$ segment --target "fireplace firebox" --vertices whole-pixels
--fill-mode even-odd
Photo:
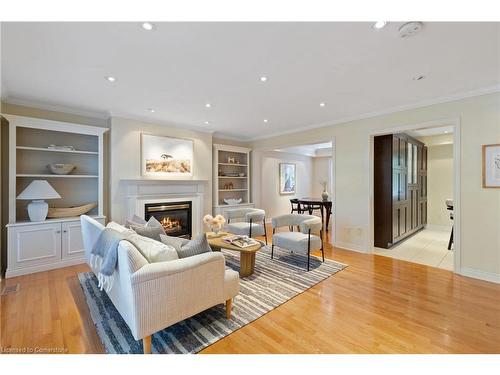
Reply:
[[[154,216],[163,226],[167,235],[171,236],[187,238],[190,239],[192,235],[192,201],[184,201],[182,202],[169,202],[145,204],[145,220],[149,220],[151,216]]]

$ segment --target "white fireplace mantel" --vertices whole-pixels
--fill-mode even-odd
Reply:
[[[133,178],[131,179],[121,179],[120,182],[125,192],[127,201],[127,216],[131,218],[134,214],[144,218],[145,211],[145,204],[150,203],[185,201],[192,201],[192,231],[194,236],[201,232],[201,224],[204,207],[203,206],[205,190],[208,180],[190,179],[164,179],[142,178]]]

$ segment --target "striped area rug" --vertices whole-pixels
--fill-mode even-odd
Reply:
[[[270,260],[270,249],[265,247],[257,253],[254,275],[240,279],[240,293],[234,300],[231,320],[225,319],[225,308],[223,304],[218,305],[154,334],[152,338],[152,353],[196,353],[258,318],[325,279],[342,270],[346,265],[329,260],[322,263],[320,259],[311,256],[311,270],[307,273],[306,268],[307,259],[304,255],[294,254],[275,247],[274,259]],[[143,353],[142,342],[134,339],[128,327],[104,291],[97,289],[97,280],[92,272],[78,275],[97,332],[105,348],[108,353]],[[226,260],[226,265],[237,271],[239,270],[239,253],[223,250]]]

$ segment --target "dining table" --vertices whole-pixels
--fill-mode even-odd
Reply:
[[[326,231],[328,231],[330,218],[332,211],[332,200],[329,199],[325,200],[320,197],[317,198],[313,197],[307,197],[303,198],[298,198],[298,202],[300,209],[300,213],[308,212],[311,216],[315,209],[320,209],[321,213],[322,223],[325,227]]]

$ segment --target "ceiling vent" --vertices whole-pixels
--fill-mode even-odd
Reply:
[[[423,27],[423,23],[414,21],[413,22],[409,22],[404,24],[399,28],[398,32],[400,37],[403,38],[407,38],[415,35],[421,31]]]

